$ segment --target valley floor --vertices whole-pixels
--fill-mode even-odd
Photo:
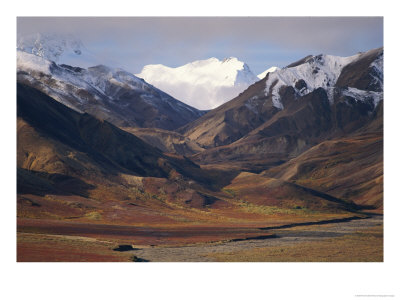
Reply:
[[[227,227],[197,226],[174,228],[159,228],[76,223],[61,221],[50,221],[27,219],[18,219],[17,246],[17,261],[126,261],[177,262],[213,262],[218,261],[237,262],[310,262],[315,261],[322,262],[383,261],[383,215],[372,215],[367,218],[348,218],[299,224],[289,224],[282,226],[271,226],[266,228],[254,227]],[[132,246],[132,240],[137,241]],[[182,244],[182,239],[187,244]]]

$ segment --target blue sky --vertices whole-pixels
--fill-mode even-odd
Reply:
[[[17,21],[17,36],[39,33],[49,33],[72,34],[79,38],[90,51],[101,57],[105,64],[121,67],[133,73],[139,73],[145,64],[161,64],[174,67],[196,60],[216,57],[220,59],[233,56],[247,63],[253,72],[257,74],[272,66],[282,67],[307,55],[321,53],[345,56],[383,46],[383,17],[196,17],[114,17],[110,18],[88,17],[19,17]]]

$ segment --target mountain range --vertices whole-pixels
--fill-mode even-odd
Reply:
[[[80,112],[88,112],[101,119],[107,120],[119,126],[146,127],[151,127],[169,129],[175,129],[199,117],[204,113],[181,102],[133,75],[121,69],[116,69],[101,65],[87,68],[75,67],[63,64],[58,64],[40,56],[17,50],[17,73],[18,81],[34,87],[46,93],[60,102]]]
[[[292,219],[300,213],[303,218],[329,217],[383,208],[383,47],[348,57],[325,55],[309,55],[281,69],[274,68],[255,77],[246,65],[235,58],[220,61],[215,58],[195,62],[176,68],[155,65],[145,66],[140,75],[134,75],[122,69],[99,65],[89,66],[66,64],[62,57],[70,50],[57,52],[54,43],[32,47],[20,42],[17,52],[17,167],[18,218],[26,218],[74,220],[85,223],[118,224],[179,224],[186,222],[226,222],[230,224],[253,224],[271,218],[271,211]],[[187,104],[190,94],[196,95],[198,103],[218,106],[208,111],[200,110]],[[70,49],[78,56],[82,45],[65,43],[60,49]],[[183,89],[181,96],[168,92],[168,87]]]

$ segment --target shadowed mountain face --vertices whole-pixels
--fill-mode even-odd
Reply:
[[[147,144],[132,134],[124,131],[105,121],[101,121],[86,113],[82,114],[76,112],[35,89],[18,83],[17,88],[18,142],[18,167],[42,172],[55,173],[89,175],[94,172],[100,174],[116,174],[120,172],[141,176],[168,177],[171,171],[177,172],[185,176],[192,177],[197,175],[191,171],[200,168],[188,160],[179,157],[166,156],[158,149]]]
[[[19,158],[29,157],[29,153],[24,153],[24,148],[41,141],[33,140],[27,136],[34,130],[46,142],[63,145],[66,151],[81,153],[86,156],[88,161],[96,165],[101,169],[114,172],[124,169],[140,175],[166,176],[166,171],[157,166],[157,160],[163,158],[161,151],[149,146],[136,137],[125,132],[105,121],[100,121],[88,114],[80,114],[68,108],[35,89],[19,84],[17,88],[17,113],[19,122],[18,143]],[[32,165],[38,165],[34,159],[29,161],[29,165],[24,165],[25,161],[19,160],[19,165],[29,169]],[[51,168],[51,164],[43,163],[44,168]],[[58,153],[58,147],[53,147],[54,151]],[[69,165],[68,160],[65,165]]]
[[[194,142],[185,136],[180,134],[176,132],[153,128],[121,128],[135,135],[143,140],[147,143],[161,150],[162,152],[178,154],[186,156],[189,156],[203,151],[204,149]]]

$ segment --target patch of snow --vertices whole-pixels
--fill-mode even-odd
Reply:
[[[328,98],[330,105],[333,105],[334,103],[334,97],[335,87],[327,87],[326,90]]]
[[[280,97],[273,94],[272,96],[272,100],[273,106],[281,110],[284,108],[284,107],[281,101],[280,102]]]
[[[372,99],[375,107],[379,104],[379,102],[383,100],[383,92],[379,92],[360,90],[355,88],[349,87],[342,91],[342,95],[347,96],[354,98],[357,102],[366,102],[367,100]]]

